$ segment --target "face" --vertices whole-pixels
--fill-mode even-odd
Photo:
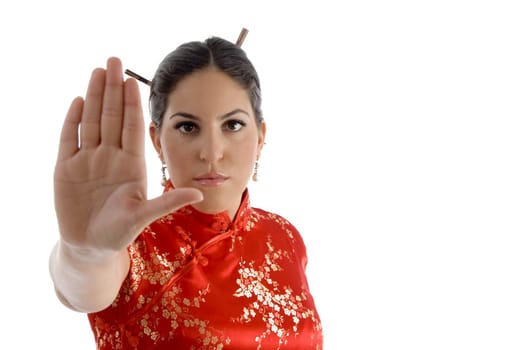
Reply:
[[[199,210],[208,213],[215,213],[227,210],[232,218],[237,211],[243,193],[253,172],[254,166],[263,146],[265,134],[265,126],[264,122],[258,129],[247,91],[225,73],[211,67],[195,72],[181,80],[174,91],[170,94],[166,111],[163,117],[162,127],[158,129],[152,124],[149,130],[155,147],[162,161],[166,163],[171,182],[176,187],[195,187],[203,193],[204,201],[193,205]]]

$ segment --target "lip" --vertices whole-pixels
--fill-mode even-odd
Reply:
[[[229,179],[229,177],[220,173],[212,172],[208,173],[202,174],[194,178],[193,180],[197,182],[199,185],[207,187],[216,187],[221,185]]]

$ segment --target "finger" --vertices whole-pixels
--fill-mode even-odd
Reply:
[[[121,145],[121,140],[123,112],[123,84],[122,65],[120,60],[115,57],[110,57],[107,62],[107,68],[105,84],[104,97],[102,108],[101,125],[101,143],[108,145],[120,147]]]
[[[155,220],[176,210],[184,206],[202,201],[203,195],[200,191],[194,188],[180,188],[167,192],[156,198],[146,201],[144,205],[137,213],[134,219],[136,224],[138,225],[138,231],[140,231],[149,224]]]
[[[124,94],[124,117],[122,131],[122,146],[123,150],[132,154],[141,156],[144,155],[144,124],[143,113],[139,90],[137,83],[135,79],[127,79],[125,83]]]
[[[104,91],[105,71],[100,68],[96,68],[93,72],[89,83],[83,110],[80,131],[80,146],[83,148],[89,148],[97,146],[100,142],[100,120],[102,101]]]
[[[74,155],[78,151],[79,147],[78,129],[81,119],[83,106],[84,102],[82,97],[77,97],[72,102],[66,115],[61,132],[60,137],[58,156],[58,160],[64,160]]]

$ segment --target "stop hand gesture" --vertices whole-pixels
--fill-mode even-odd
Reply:
[[[62,241],[72,248],[79,248],[79,251],[114,252],[122,250],[131,243],[144,227],[157,218],[181,207],[202,200],[202,195],[197,189],[177,189],[152,200],[147,199],[147,176],[144,152],[144,123],[139,91],[135,79],[123,80],[121,61],[117,58],[110,58],[107,62],[107,69],[98,68],[93,71],[85,99],[78,97],[71,104],[64,123],[60,138],[60,143],[54,178],[55,207]]]

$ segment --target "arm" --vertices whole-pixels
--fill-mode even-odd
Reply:
[[[97,251],[84,251],[75,248],[60,240],[52,250],[49,261],[49,267],[57,296],[64,305],[74,310],[82,312],[94,312],[104,309],[113,302],[129,269],[130,263],[127,250],[122,250],[117,252],[105,254]]]
[[[196,189],[176,189],[151,200],[147,199],[146,164],[144,154],[144,122],[137,83],[133,78],[123,81],[122,66],[118,58],[109,58],[106,69],[99,68],[94,70],[91,77],[85,99],[78,97],[72,103],[65,119],[60,138],[58,155],[54,176],[54,196],[60,239],[50,255],[50,273],[59,299],[68,307],[83,312],[93,312],[106,308],[114,300],[129,269],[128,246],[148,223],[180,207],[202,200],[202,194]]]

